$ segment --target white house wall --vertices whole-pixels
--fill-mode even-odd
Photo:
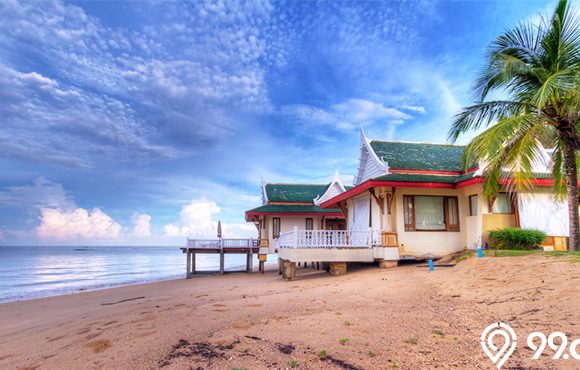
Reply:
[[[465,216],[464,220],[461,220],[465,226],[466,244],[467,248],[474,249],[482,245],[483,234],[483,213],[487,213],[487,203],[484,199],[483,194],[483,186],[479,183],[474,185],[468,186],[461,189],[461,193],[463,197],[465,206],[464,212]],[[470,216],[470,212],[469,197],[473,195],[478,195],[477,210],[477,214],[473,216]]]
[[[267,233],[267,238],[269,242],[269,246],[273,249],[276,241],[273,237],[273,218],[280,218],[281,222],[281,233],[294,230],[293,229],[295,225],[300,230],[305,230],[306,226],[306,218],[313,218],[313,230],[321,230],[321,224],[322,216],[297,216],[283,215],[279,216],[271,215],[267,215],[266,222],[266,229],[263,229],[263,233]]]
[[[518,193],[518,204],[521,227],[527,229],[536,229],[544,231],[547,235],[554,236],[569,236],[568,204],[566,200],[562,201],[556,201],[548,190],[538,191],[532,193]]]

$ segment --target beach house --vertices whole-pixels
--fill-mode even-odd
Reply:
[[[483,196],[484,164],[475,164],[466,169],[462,161],[464,146],[455,145],[369,140],[361,130],[359,163],[353,186],[349,188],[343,186],[337,176],[328,186],[267,184],[264,188],[265,205],[246,212],[246,220],[262,219],[262,238],[266,238],[270,249],[277,251],[282,263],[288,264],[291,272],[294,263],[316,261],[332,263],[337,273],[346,271],[346,262],[378,262],[383,267],[396,266],[398,260],[441,256],[479,246],[487,242],[489,230],[507,227],[535,228],[545,231],[549,236],[546,242],[556,249],[565,249],[565,238],[568,232],[567,203],[554,200],[551,194],[552,181],[549,174],[551,152],[545,149],[537,159],[534,169],[536,190],[531,193],[518,193],[507,191],[511,181],[508,176],[502,180],[503,187],[497,198],[489,200]],[[335,220],[345,220],[342,228],[329,228],[323,223],[309,224],[306,218],[315,218],[319,221],[332,215]],[[306,207],[311,213],[304,212],[304,218],[293,217],[286,207]],[[286,191],[292,196],[282,197]]]
[[[321,208],[320,204],[351,188],[343,185],[337,172],[331,182],[327,184],[294,184],[266,183],[262,184],[262,205],[246,211],[245,218],[247,222],[254,222],[259,234],[261,254],[276,253],[276,243],[281,234],[298,229],[307,231],[322,230],[333,230],[342,231],[346,230],[346,220],[342,210],[335,208]]]

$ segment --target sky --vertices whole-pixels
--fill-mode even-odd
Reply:
[[[328,183],[338,168],[345,183],[350,184],[356,171],[361,127],[370,139],[445,143],[453,114],[472,102],[469,92],[488,43],[508,28],[553,10],[554,1],[261,1],[130,2],[104,1],[79,2],[3,0],[0,4],[0,245],[183,245],[186,237],[214,237],[217,220],[221,220],[225,237],[257,236],[254,224],[244,222],[244,211],[261,205],[261,182]]]

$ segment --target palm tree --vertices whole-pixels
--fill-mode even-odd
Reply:
[[[563,198],[567,196],[570,225],[570,249],[580,250],[580,233],[578,203],[578,165],[580,161],[580,122],[580,22],[576,12],[568,5],[566,0],[560,0],[552,18],[543,20],[540,25],[522,23],[507,31],[490,44],[485,65],[477,79],[473,91],[478,103],[462,109],[455,117],[450,133],[450,140],[455,141],[462,132],[486,128],[467,145],[464,156],[466,166],[474,161],[485,163],[486,179],[484,186],[484,195],[491,200],[496,196],[502,183],[507,183],[508,191],[513,194],[517,191],[530,190],[534,185],[533,164],[544,148],[552,149],[551,171],[554,181],[554,195]],[[491,101],[485,99],[493,92],[505,98]],[[501,181],[508,177],[509,181]]]

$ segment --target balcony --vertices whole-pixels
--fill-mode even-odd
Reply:
[[[331,249],[338,248],[371,248],[374,246],[381,245],[381,239],[380,232],[371,230],[361,231],[329,230],[298,230],[296,226],[293,230],[287,232],[281,233],[277,241],[277,249],[288,248],[306,248],[310,249],[315,248]]]
[[[398,248],[383,248],[381,241],[381,232],[373,230],[354,231],[334,230],[299,230],[295,228],[290,231],[281,233],[276,243],[280,258],[293,262],[372,262],[378,259],[393,260],[399,260]]]

